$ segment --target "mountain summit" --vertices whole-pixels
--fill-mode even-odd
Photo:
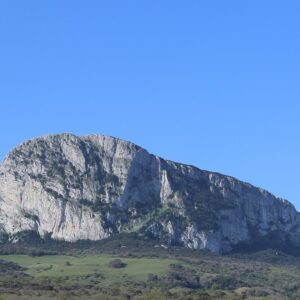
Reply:
[[[149,153],[135,144],[111,137],[98,135],[91,135],[80,137],[69,134],[47,136],[27,141],[10,152],[0,167],[0,229],[2,240],[17,241],[19,233],[36,231],[42,238],[50,235],[52,239],[69,241],[86,240],[100,240],[118,233],[127,233],[134,232],[150,238],[157,239],[166,244],[180,244],[186,247],[197,249],[207,249],[216,253],[230,252],[244,246],[275,245],[300,247],[300,215],[289,201],[278,198],[266,191],[240,181],[232,177],[201,170],[195,167],[165,160]]]

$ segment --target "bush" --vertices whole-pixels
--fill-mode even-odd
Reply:
[[[149,275],[148,273],[148,277],[147,281],[150,282],[157,282],[159,278],[157,277],[159,276],[150,273]]]
[[[30,255],[30,256],[35,257],[40,257],[45,255],[44,251],[35,250],[31,252]]]
[[[172,287],[180,286],[181,287],[185,287],[189,288],[196,289],[201,287],[200,283],[200,279],[198,275],[191,269],[186,267],[179,264],[171,264],[169,267],[168,273],[162,279],[162,283],[167,286]]]
[[[212,279],[208,287],[210,287],[214,289],[231,290],[239,288],[245,286],[247,286],[247,284],[235,278],[236,277],[222,275],[218,275]]]
[[[112,260],[109,264],[109,267],[114,268],[122,268],[126,267],[126,263],[125,263],[119,259],[114,259],[116,260]]]

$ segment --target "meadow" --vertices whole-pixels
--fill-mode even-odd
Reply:
[[[40,300],[47,299],[55,299],[59,300],[70,299],[113,300],[172,299],[193,300],[202,299],[300,299],[300,257],[270,249],[251,253],[238,253],[220,256],[202,251],[194,251],[187,249],[175,247],[167,248],[134,240],[114,240],[96,244],[48,244],[33,245],[24,244],[1,247],[0,264],[0,299]]]
[[[141,259],[137,258],[122,258],[122,260],[126,265],[126,267],[118,269],[109,267],[109,262],[117,258],[116,256],[105,254],[99,255],[92,255],[72,256],[62,255],[38,256],[18,255],[0,256],[0,259],[12,262],[26,268],[25,274],[35,277],[50,277],[57,278],[67,276],[73,277],[94,274],[104,274],[108,280],[123,278],[125,276],[135,279],[146,280],[149,273],[154,273],[158,275],[162,275],[166,273],[170,264],[179,262],[178,260],[172,259],[163,259],[145,258]]]

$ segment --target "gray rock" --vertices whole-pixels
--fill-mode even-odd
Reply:
[[[11,241],[16,241],[18,233],[29,230],[37,232],[41,237],[50,234],[53,239],[70,241],[85,240],[99,240],[121,232],[134,232],[160,239],[164,244],[180,243],[189,248],[206,249],[217,253],[228,252],[245,242],[254,245],[263,241],[296,246],[300,246],[300,216],[292,204],[285,200],[277,198],[268,192],[228,176],[201,170],[195,167],[164,160],[129,142],[111,137],[94,135],[79,137],[69,134],[61,134],[42,137],[25,142],[9,153],[0,168],[0,230],[2,234],[8,235]]]

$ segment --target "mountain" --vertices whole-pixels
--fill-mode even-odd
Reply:
[[[17,241],[23,232],[36,232],[41,238],[48,237],[58,240],[72,241],[83,240],[99,240],[121,233],[135,232],[142,236],[155,239],[165,244],[177,244],[196,249],[207,249],[216,253],[224,253],[247,247],[273,246],[280,247],[300,247],[300,215],[289,201],[278,198],[266,191],[231,177],[212,172],[201,170],[195,167],[165,160],[152,154],[132,143],[108,136],[94,135],[79,137],[69,134],[47,136],[27,141],[10,152],[0,167],[0,229],[2,241]]]

